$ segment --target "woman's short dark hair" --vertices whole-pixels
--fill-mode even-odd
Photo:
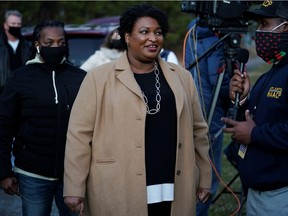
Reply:
[[[169,29],[168,20],[168,18],[165,12],[148,4],[139,4],[141,5],[136,5],[124,11],[120,18],[120,21],[119,32],[123,46],[127,49],[127,45],[125,41],[125,33],[131,33],[135,24],[135,23],[139,18],[144,17],[150,17],[156,19],[158,22],[162,31],[162,33],[165,39]]]
[[[68,40],[66,32],[64,28],[64,23],[60,21],[56,20],[46,20],[37,24],[34,29],[32,37],[32,44],[30,52],[29,60],[34,59],[37,52],[37,51],[34,45],[34,42],[39,40],[42,30],[49,27],[55,27],[62,28],[64,33],[64,37],[66,45],[66,52],[65,56],[68,61],[69,53],[69,51]]]

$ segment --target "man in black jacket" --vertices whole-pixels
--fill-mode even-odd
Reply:
[[[76,215],[68,211],[63,202],[63,184],[64,156],[68,123],[71,109],[81,84],[86,74],[86,72],[70,64],[68,59],[69,53],[67,37],[64,28],[64,23],[55,20],[51,21],[49,20],[37,24],[33,33],[33,44],[30,57],[25,66],[19,68],[11,72],[0,98],[0,182],[4,192],[10,195],[17,194],[21,194],[23,216],[39,216],[50,215],[53,198],[59,210],[59,216],[74,216]],[[13,167],[10,160],[11,156],[11,149],[15,158],[15,166]],[[13,150],[11,144],[13,140]]]
[[[0,93],[1,93],[8,77],[10,74],[10,72],[25,64],[29,54],[29,43],[24,40],[21,35],[22,15],[19,11],[15,10],[8,10],[5,15],[5,20],[3,26],[3,32],[1,33],[0,46]]]

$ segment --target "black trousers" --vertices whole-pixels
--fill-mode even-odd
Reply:
[[[158,203],[148,204],[148,216],[170,216],[171,212],[171,201],[165,201],[167,202],[162,202]]]

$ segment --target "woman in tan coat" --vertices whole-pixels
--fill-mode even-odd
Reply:
[[[98,67],[86,76],[73,107],[68,129],[65,160],[64,191],[65,202],[70,210],[84,215],[99,216],[167,216],[194,216],[197,199],[205,203],[210,194],[211,167],[209,163],[208,152],[207,126],[202,115],[197,92],[192,77],[188,71],[175,64],[163,61],[158,55],[163,46],[163,41],[168,31],[168,20],[166,15],[160,10],[145,4],[135,6],[125,11],[121,17],[119,32],[123,43],[126,47],[126,52],[117,60]]]

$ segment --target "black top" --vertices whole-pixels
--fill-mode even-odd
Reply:
[[[176,105],[174,95],[165,78],[160,67],[159,69],[160,91],[161,99],[159,112],[153,115],[146,114],[145,143],[145,154],[146,166],[147,186],[152,185],[166,183],[174,183],[174,176],[176,156],[177,128],[177,122]],[[141,74],[134,74],[137,81],[141,89],[144,93],[148,100],[148,105],[150,109],[156,108],[156,98],[155,75],[153,70],[151,73]]]
[[[0,180],[13,175],[10,159],[11,157],[11,145],[14,137],[13,153],[15,157],[15,166],[29,172],[48,177],[60,178],[63,176],[64,164],[64,157],[67,128],[71,109],[81,84],[86,74],[86,72],[78,68],[65,64],[61,65],[54,69],[55,73],[55,79],[53,79],[52,70],[45,64],[36,63],[24,66],[12,72],[11,76],[8,80],[0,99],[0,156],[1,160],[0,167]]]

